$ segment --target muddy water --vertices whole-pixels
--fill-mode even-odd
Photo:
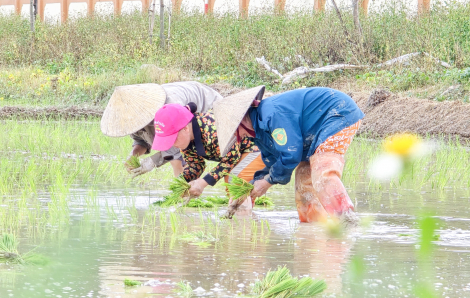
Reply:
[[[177,231],[173,233],[168,217],[166,227],[161,227],[157,216],[155,225],[141,222],[148,212],[149,203],[164,195],[165,191],[118,190],[101,187],[93,193],[94,207],[87,206],[86,199],[90,194],[89,190],[77,188],[70,191],[70,222],[52,227],[45,233],[23,233],[19,250],[24,251],[37,246],[36,251],[48,257],[51,261],[48,265],[20,267],[0,264],[0,297],[179,297],[173,290],[177,281],[186,280],[190,282],[197,296],[218,297],[233,297],[240,293],[247,294],[252,283],[272,268],[286,265],[295,276],[306,275],[327,280],[328,289],[323,297],[413,297],[413,289],[417,283],[424,280],[442,297],[470,297],[470,212],[468,207],[470,196],[468,190],[418,191],[411,190],[367,191],[366,184],[359,183],[349,190],[352,197],[357,199],[357,209],[365,224],[353,230],[345,231],[341,238],[332,237],[324,226],[317,224],[299,224],[294,206],[293,190],[279,189],[271,194],[277,206],[271,209],[256,208],[252,218],[240,218],[231,225],[225,222],[219,225],[219,233],[212,225],[216,216],[213,210],[198,211],[190,208],[180,211]],[[438,212],[438,238],[431,260],[418,262],[418,228],[416,216],[424,212]],[[203,231],[215,238],[205,239],[203,244],[182,239],[185,233]],[[145,285],[136,287],[124,287],[123,282],[125,278],[141,281]],[[271,229],[262,224],[266,219]],[[48,201],[46,193],[40,200]]]

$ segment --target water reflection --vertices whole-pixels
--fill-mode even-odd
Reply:
[[[69,219],[53,225],[45,225],[39,230],[26,227],[21,230],[21,247],[24,252],[37,246],[37,252],[49,257],[52,261],[49,265],[20,267],[0,264],[0,297],[118,297],[177,296],[173,291],[176,282],[187,280],[200,296],[234,297],[237,293],[248,294],[252,283],[265,275],[268,270],[286,265],[294,276],[306,275],[327,280],[327,297],[411,297],[414,286],[422,277],[417,259],[418,230],[415,218],[419,211],[428,208],[440,211],[435,254],[430,265],[432,284],[438,293],[451,297],[466,297],[470,288],[470,238],[468,208],[462,208],[468,200],[468,191],[444,190],[440,192],[406,190],[374,191],[358,185],[349,192],[357,198],[360,217],[372,219],[370,225],[346,232],[343,238],[332,238],[320,224],[299,224],[290,190],[274,193],[275,209],[255,208],[254,216],[228,221],[220,221],[215,210],[182,209],[177,211],[177,225],[171,226],[170,213],[176,210],[149,209],[149,202],[160,196],[158,192],[106,189],[92,191],[77,187],[69,192]],[[359,257],[365,269],[363,278],[358,279],[351,275],[351,258]],[[137,287],[125,287],[123,281],[127,277],[147,284]],[[51,198],[41,194],[41,199],[45,205]],[[184,238],[198,233],[200,238],[190,240]]]

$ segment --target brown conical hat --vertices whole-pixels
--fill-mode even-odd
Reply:
[[[220,155],[221,157],[225,156],[236,141],[235,132],[246,113],[255,99],[262,100],[265,89],[265,86],[259,86],[235,94],[214,102],[213,104],[214,118],[216,123],[218,140],[220,149]]]
[[[116,87],[103,114],[101,121],[101,129],[104,135],[115,137],[120,137],[129,135],[141,129],[150,123],[154,118],[157,111],[165,104],[166,98],[166,94],[163,88],[159,84],[141,84],[121,86]]]

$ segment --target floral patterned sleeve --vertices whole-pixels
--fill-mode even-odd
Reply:
[[[240,145],[239,143],[235,143],[231,148],[227,155],[223,157],[217,165],[203,178],[209,185],[213,186],[223,177],[229,174],[232,169],[234,168],[241,158]]]
[[[185,159],[186,164],[183,170],[182,174],[185,180],[188,182],[195,180],[201,176],[205,169],[205,162],[204,158],[198,155],[195,150],[184,150],[183,152],[182,150],[184,161]]]

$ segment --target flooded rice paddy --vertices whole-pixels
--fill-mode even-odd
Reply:
[[[441,142],[441,149],[431,156],[418,161],[410,173],[390,183],[376,183],[366,176],[368,163],[379,151],[377,142],[357,137],[348,153],[344,181],[361,219],[360,227],[341,231],[327,225],[299,223],[294,201],[293,184],[275,188],[268,193],[276,205],[270,208],[256,207],[252,216],[226,220],[220,218],[226,207],[202,209],[194,208],[161,208],[152,204],[168,193],[171,172],[169,168],[159,169],[135,180],[130,180],[122,164],[130,149],[131,140],[106,138],[100,134],[98,122],[22,122],[8,121],[2,123],[0,151],[0,233],[14,233],[20,242],[18,248],[20,254],[32,250],[46,259],[39,264],[25,264],[0,263],[0,297],[181,297],[175,290],[177,282],[188,281],[196,297],[231,297],[250,294],[251,285],[270,270],[286,265],[294,276],[307,276],[325,280],[329,288],[319,297],[432,297],[422,293],[432,293],[439,297],[470,297],[470,216],[469,211],[470,152],[460,145]],[[422,257],[420,219],[426,213],[437,222],[430,254]],[[205,196],[224,195],[223,187],[206,189]],[[140,286],[126,287],[123,282],[126,278],[142,282]]]

